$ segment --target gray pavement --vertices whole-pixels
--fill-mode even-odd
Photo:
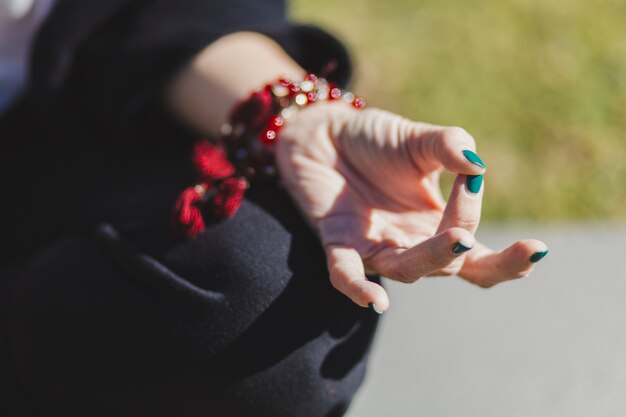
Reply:
[[[423,279],[410,286],[386,281],[393,307],[383,315],[367,378],[349,413],[348,417],[610,417],[626,417],[626,226],[581,226],[541,227],[481,227],[480,239],[493,247],[502,248],[517,238],[536,237],[546,241],[552,250],[530,277],[485,290],[470,285],[455,277]]]

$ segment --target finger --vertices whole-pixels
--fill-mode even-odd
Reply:
[[[459,127],[442,127],[415,123],[412,137],[408,139],[408,146],[411,156],[418,167],[429,167],[434,168],[433,162],[443,166],[447,170],[454,173],[470,175],[484,174],[486,166],[476,152],[475,139],[466,131]]]
[[[458,175],[453,185],[450,196],[444,210],[441,221],[438,228],[437,233],[456,227],[464,229],[474,235],[480,222],[483,192],[483,175],[476,176]],[[455,274],[459,272],[464,262],[464,257],[460,256],[441,271],[440,274],[447,275]]]
[[[474,236],[469,232],[460,228],[452,228],[424,241],[409,249],[388,247],[378,252],[368,260],[368,265],[379,273],[388,278],[407,283],[413,282],[422,277],[432,274],[437,271],[441,271],[457,258],[473,248],[476,242]]]
[[[387,294],[383,287],[376,283],[370,281],[366,278],[364,268],[363,262],[359,254],[355,249],[343,246],[332,245],[326,248],[327,260],[331,283],[335,288],[361,307],[368,307],[379,314],[387,310],[389,306],[389,299]]]
[[[483,190],[483,175],[474,176],[462,175],[458,175],[453,185],[450,196],[445,207],[437,232],[438,233],[451,228],[458,227],[462,228],[473,234],[476,232],[480,221],[482,204]]]
[[[490,287],[504,281],[520,278],[529,275],[536,264],[547,255],[548,249],[544,242],[537,240],[532,239],[519,241],[502,251],[496,252],[479,243],[476,244],[476,248],[467,256],[460,275],[465,279],[484,288]]]

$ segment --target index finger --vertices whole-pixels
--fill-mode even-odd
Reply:
[[[451,172],[459,174],[474,175],[484,174],[486,166],[476,152],[475,139],[466,131],[459,127],[444,127],[415,123],[415,128],[413,132],[413,137],[408,139],[408,146],[410,154],[417,166],[424,167],[428,170],[433,170],[441,166]]]

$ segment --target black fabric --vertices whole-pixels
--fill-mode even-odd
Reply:
[[[172,121],[160,106],[162,88],[197,51],[224,34],[241,30],[257,30],[274,38],[304,67],[316,73],[333,60],[338,66],[330,78],[345,84],[351,70],[345,47],[321,29],[288,23],[282,1],[136,0],[59,0],[41,31],[33,51],[30,86],[22,98],[0,118],[0,323],[0,416],[282,416],[332,417],[343,415],[363,377],[367,356],[377,321],[376,315],[353,304],[330,286],[321,247],[284,191],[272,184],[254,184],[236,217],[210,226],[197,240],[175,240],[169,229],[170,211],[178,193],[194,181],[187,154],[194,135]]]
[[[2,378],[7,394],[0,396],[0,415],[13,416],[250,416],[339,416],[344,413],[363,377],[366,358],[378,316],[357,306],[329,286],[321,247],[283,191],[271,185],[255,187],[235,217],[213,225],[195,241],[174,242],[166,225],[169,211],[159,206],[141,221],[120,225],[100,224],[93,232],[65,236],[21,266],[3,276],[1,290],[5,297],[4,349],[10,360],[5,362],[13,379]]]

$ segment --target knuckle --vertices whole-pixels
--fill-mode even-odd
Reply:
[[[446,241],[447,244],[451,245],[461,240],[465,239],[469,240],[468,231],[463,227],[456,226],[452,227],[444,232]]]
[[[456,224],[458,224],[462,229],[469,230],[473,230],[477,228],[478,228],[480,222],[479,219],[473,218],[460,218],[456,220]]]

